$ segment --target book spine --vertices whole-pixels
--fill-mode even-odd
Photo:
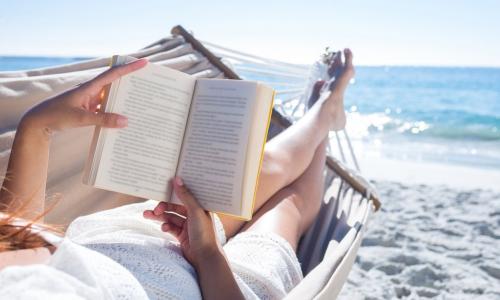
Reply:
[[[98,166],[100,162],[101,153],[100,153],[99,149],[103,147],[98,147],[102,139],[101,134],[101,126],[95,126],[94,132],[89,152],[88,158],[86,162],[82,180],[83,183],[87,185],[94,185],[97,173]],[[102,102],[99,111],[101,113],[105,112],[109,97],[112,84],[108,84],[104,89],[101,95]],[[115,66],[118,62],[119,56],[114,55],[110,61],[110,67]]]

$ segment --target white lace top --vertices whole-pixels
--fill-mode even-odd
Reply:
[[[144,219],[141,213],[147,209],[153,209],[158,202],[151,200],[143,203],[128,205],[79,218],[72,222],[66,233],[66,237],[79,244],[112,258],[127,269],[141,284],[151,299],[201,299],[201,293],[194,268],[189,264],[183,256],[177,241],[173,236],[160,230],[160,223]],[[220,221],[216,219],[218,232],[217,237],[225,244],[225,236]]]
[[[8,267],[0,272],[0,299],[191,299],[201,299],[201,293],[197,280],[196,272],[183,256],[175,238],[161,231],[158,222],[144,219],[141,213],[146,209],[153,209],[157,202],[151,200],[143,203],[128,205],[78,218],[68,228],[66,237],[52,257],[48,265],[35,265],[24,267]],[[258,235],[244,235],[225,246],[225,250],[240,288],[247,299],[268,298],[282,298],[302,277],[299,264],[291,247],[283,240],[278,238]],[[215,226],[220,244],[225,244],[225,235],[219,219],[215,217]],[[248,247],[248,238],[253,239],[252,247]],[[269,248],[268,252],[259,251],[263,246]],[[247,250],[253,252],[245,254]]]

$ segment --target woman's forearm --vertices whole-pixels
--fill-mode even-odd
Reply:
[[[23,213],[17,217],[33,218],[44,212],[45,193],[47,177],[50,137],[49,133],[42,128],[37,128],[30,125],[28,121],[24,120],[19,125],[16,133],[11,152],[6,174],[0,194],[0,203],[3,211],[6,207],[8,212],[16,213],[21,208]]]
[[[208,300],[215,299],[245,299],[237,283],[225,257],[221,252],[220,252],[208,258],[201,260],[198,266],[196,267],[198,275],[203,298]]]
[[[112,68],[91,80],[37,104],[26,113],[19,125],[13,145],[7,171],[0,194],[0,210],[14,212],[18,217],[33,218],[44,212],[45,194],[49,154],[50,132],[86,126],[100,126],[110,128],[124,128],[127,124],[127,117],[111,113],[98,112],[98,108],[102,100],[102,89],[109,84],[123,76],[144,67],[148,62],[144,58],[124,65]],[[27,214],[19,215],[20,208]]]

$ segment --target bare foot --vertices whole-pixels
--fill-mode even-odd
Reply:
[[[355,70],[352,61],[353,57],[352,53],[350,49],[346,48],[344,51],[345,62],[343,64],[339,50],[329,70],[329,75],[334,77],[329,87],[330,91],[332,91],[332,94],[337,94],[343,96],[346,89],[350,81],[355,75]]]
[[[349,49],[345,49],[344,52],[345,62],[342,62],[342,54],[340,51],[336,53],[333,60],[328,69],[328,73],[332,79],[327,83],[320,81],[316,82],[309,100],[309,107],[311,107],[315,102],[322,103],[321,109],[328,109],[332,114],[332,121],[331,130],[340,130],[345,127],[346,119],[344,108],[344,93],[350,81],[354,76],[355,72],[352,62],[352,53]]]
[[[343,52],[339,51],[333,54],[333,58],[329,66],[328,65],[327,73],[329,77],[329,85],[331,86],[335,80],[335,79],[339,77],[342,66],[342,53]],[[318,80],[313,87],[308,103],[308,108],[311,108],[317,101],[319,99],[323,89],[327,86],[325,86],[326,81],[322,80]]]

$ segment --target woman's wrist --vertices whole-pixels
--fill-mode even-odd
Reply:
[[[211,269],[214,265],[214,264],[218,264],[222,261],[225,261],[226,259],[222,249],[220,246],[216,245],[216,246],[211,247],[204,250],[203,253],[199,255],[193,265],[198,272],[201,270]]]
[[[203,298],[208,300],[215,299],[245,299],[238,285],[228,262],[223,252],[222,248],[219,247],[219,250],[210,253],[210,256],[204,256],[196,268]]]
[[[49,140],[52,132],[49,127],[42,124],[35,116],[28,112],[23,116],[18,125],[16,134],[25,136],[29,136],[41,138]]]

